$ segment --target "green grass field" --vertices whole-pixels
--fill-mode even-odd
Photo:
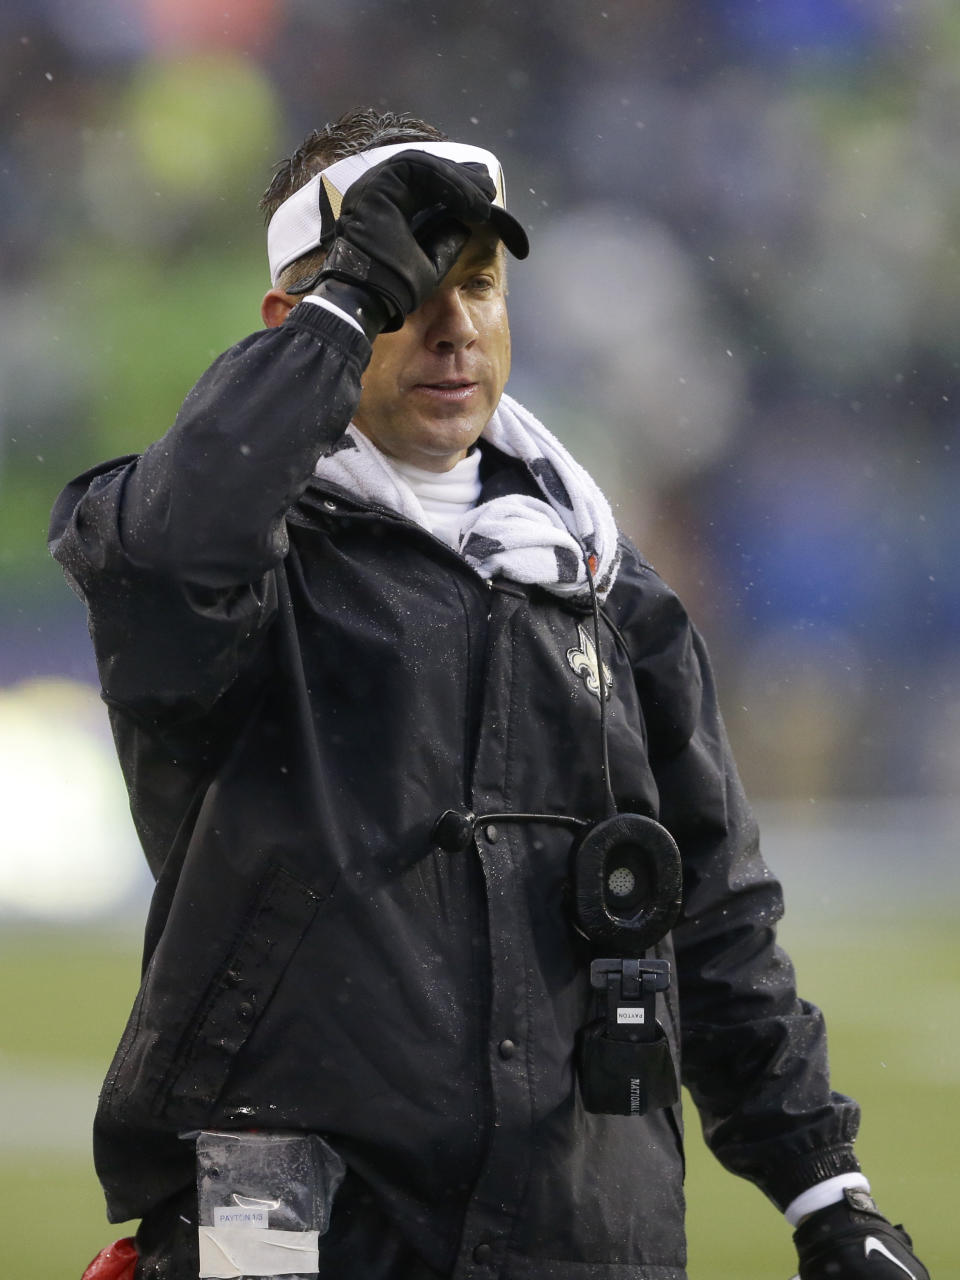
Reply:
[[[937,1280],[960,1275],[960,1252],[949,1215],[960,1187],[957,1165],[957,1087],[960,1082],[960,959],[947,903],[944,917],[861,934],[827,925],[819,939],[807,925],[784,936],[799,969],[801,990],[825,1009],[831,1030],[834,1084],[862,1101],[865,1115],[858,1150],[882,1208],[913,1231],[919,1253]],[[134,942],[91,934],[9,931],[0,945],[0,1191],[6,1227],[0,1238],[0,1275],[5,1280],[78,1280],[87,1261],[100,1247],[126,1231],[107,1225],[85,1138],[99,1080],[111,1056],[135,988],[138,961]],[[694,1110],[687,1107],[690,1280],[786,1280],[795,1270],[789,1230],[775,1209],[754,1188],[724,1173],[703,1147]]]

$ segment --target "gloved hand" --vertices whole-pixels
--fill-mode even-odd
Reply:
[[[880,1214],[869,1193],[861,1189],[847,1189],[841,1201],[814,1212],[798,1226],[793,1236],[799,1259],[799,1280],[905,1280],[931,1280],[926,1267],[915,1257],[911,1238],[901,1226],[894,1226]]]
[[[495,187],[484,166],[474,163],[457,163],[414,149],[388,158],[355,181],[345,194],[337,222],[337,233],[317,280],[339,281],[365,292],[367,305],[359,318],[368,335],[400,328],[407,314],[419,307],[445,276],[469,238],[467,223],[488,222]],[[335,302],[337,290],[329,289],[326,294]]]

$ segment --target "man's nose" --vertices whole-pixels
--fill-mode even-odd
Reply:
[[[478,335],[470,310],[460,290],[454,287],[440,287],[421,305],[427,324],[425,339],[426,344],[432,351],[457,351],[471,344]]]

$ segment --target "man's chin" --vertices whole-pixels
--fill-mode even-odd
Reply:
[[[441,421],[421,421],[418,430],[405,433],[403,439],[392,439],[385,451],[402,460],[425,469],[440,471],[447,470],[466,455],[482,433],[488,419],[481,422],[475,419],[448,419]]]
[[[481,435],[492,415],[493,409],[486,398],[482,407],[476,404],[469,407],[406,402],[400,411],[395,411],[380,422],[367,422],[363,413],[355,415],[354,423],[381,451],[389,456],[429,470],[443,471],[448,469],[467,453]]]
[[[441,447],[449,446],[454,448],[470,446],[479,438],[491,417],[493,410],[485,406],[480,412],[475,408],[468,412],[458,411],[451,409],[439,412],[421,413],[417,414],[418,436],[424,443],[434,441]]]

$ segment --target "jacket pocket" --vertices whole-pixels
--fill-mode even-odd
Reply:
[[[282,868],[275,867],[257,895],[242,933],[200,1005],[179,1052],[155,1100],[154,1110],[170,1117],[186,1106],[193,1117],[212,1107],[220,1095],[234,1061],[262,1016],[295,952],[321,906],[332,894],[336,883],[320,896]]]

